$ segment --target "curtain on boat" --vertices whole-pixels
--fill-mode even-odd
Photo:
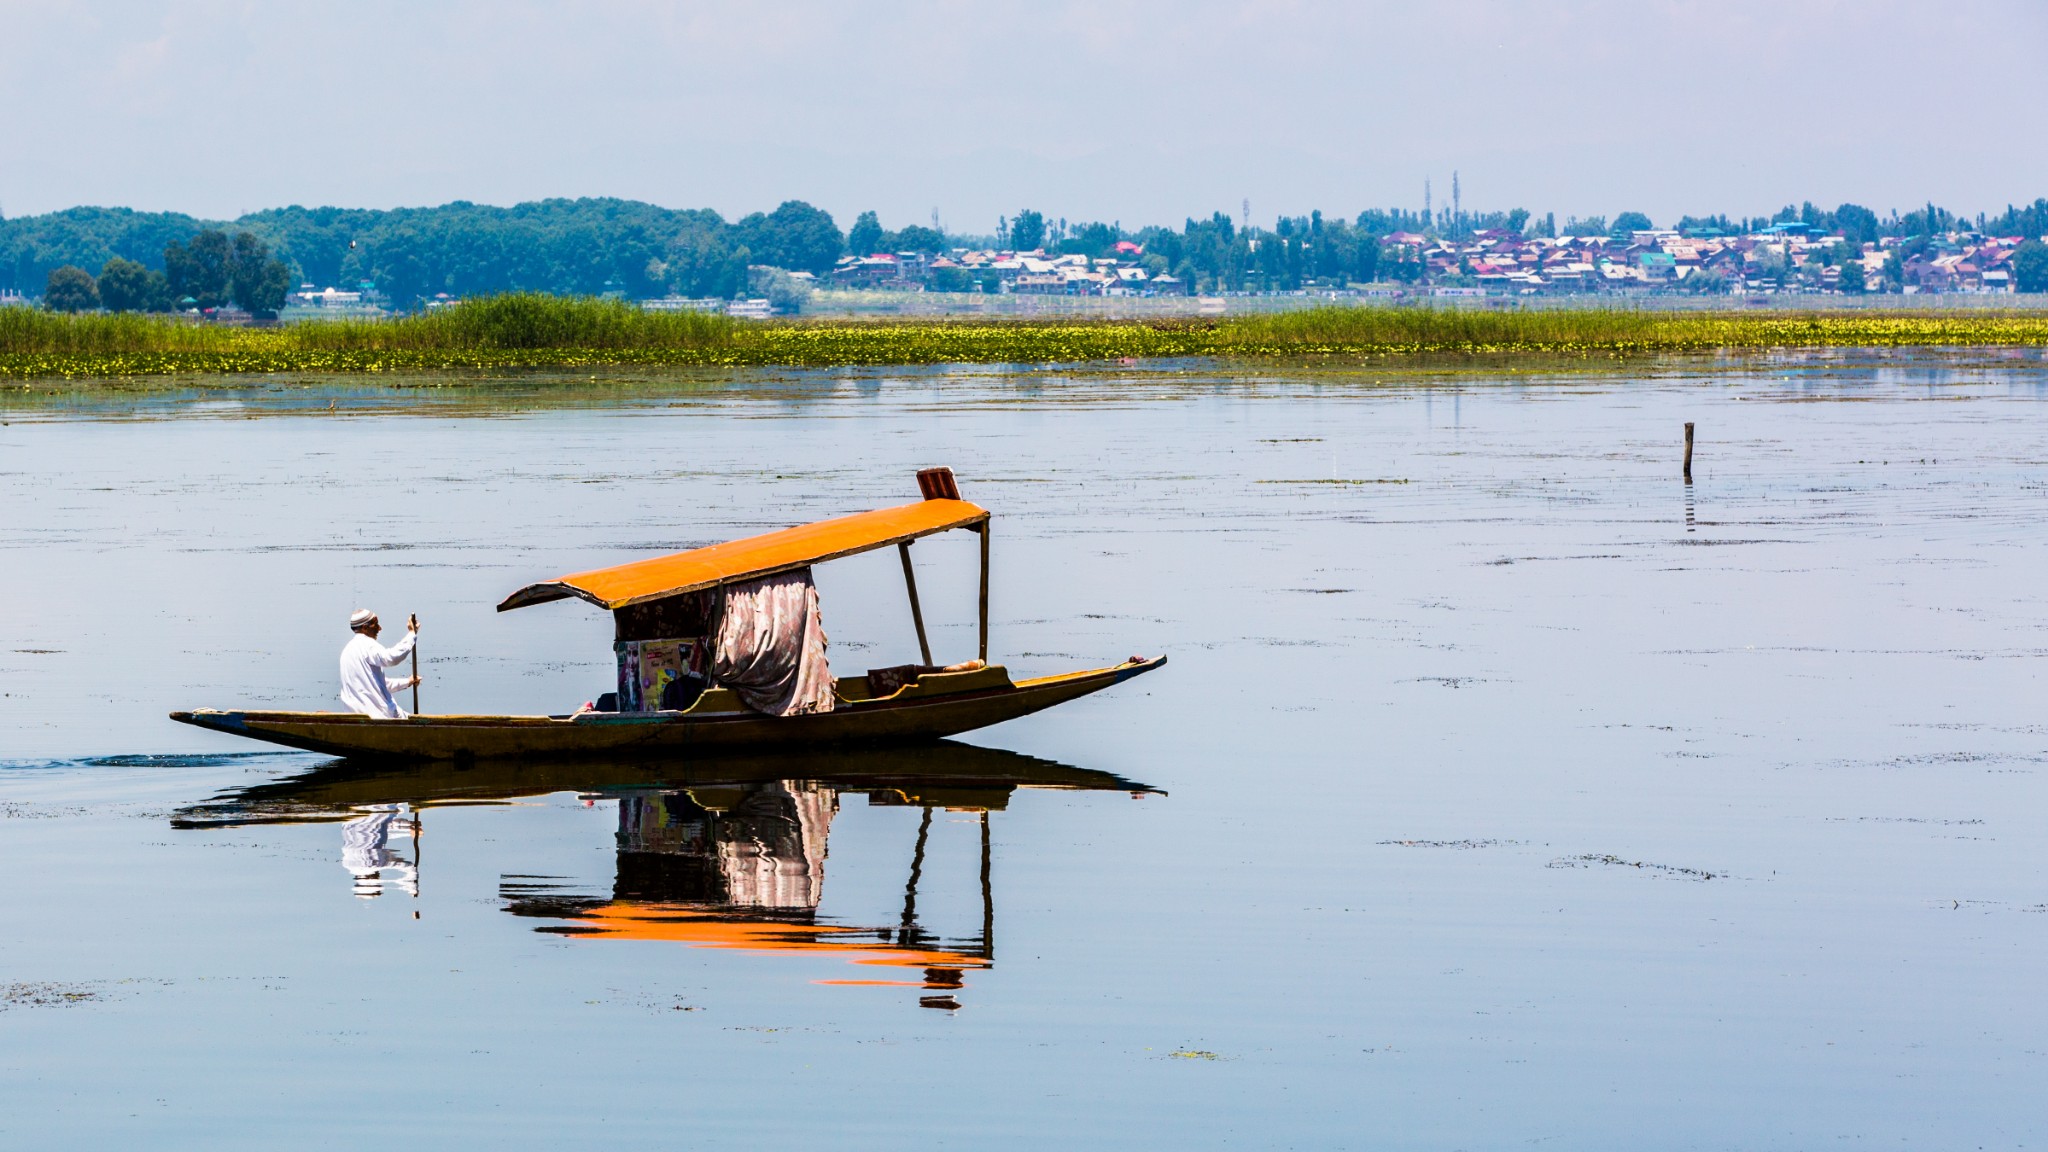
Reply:
[[[827,638],[822,628],[818,597],[809,567],[726,587],[712,673],[715,683],[733,689],[746,706],[760,712],[781,716],[828,712],[833,709],[835,683],[826,659]]]

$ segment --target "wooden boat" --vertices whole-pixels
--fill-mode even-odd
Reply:
[[[1113,666],[1013,681],[1004,665],[988,664],[989,620],[988,595],[990,512],[961,499],[949,469],[920,472],[921,501],[527,585],[498,604],[499,612],[574,597],[618,614],[658,611],[663,602],[893,545],[900,551],[922,660],[877,692],[868,675],[837,678],[837,704],[831,712],[778,717],[750,711],[731,689],[712,686],[683,709],[635,711],[586,711],[564,715],[418,715],[394,720],[337,712],[196,709],[171,713],[175,721],[281,745],[344,756],[444,759],[546,758],[642,755],[667,756],[842,745],[887,744],[934,740],[1015,719],[1118,684],[1165,664],[1165,657],[1135,657]],[[951,669],[934,666],[919,603],[909,546],[921,537],[955,529],[974,530],[981,539],[979,658]]]

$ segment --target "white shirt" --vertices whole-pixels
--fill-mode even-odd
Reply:
[[[402,663],[413,650],[417,634],[408,632],[404,639],[390,648],[385,648],[369,635],[356,633],[341,652],[339,663],[341,689],[338,698],[351,711],[378,718],[398,719],[406,716],[393,699],[384,669]]]

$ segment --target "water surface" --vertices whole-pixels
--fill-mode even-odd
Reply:
[[[35,389],[0,401],[1,722],[0,1142],[10,1146],[337,1147],[384,1139],[448,1148],[653,1144],[886,1146],[1809,1148],[1846,1139],[1918,1147],[2021,1147],[2041,1140],[2048,1016],[2036,989],[2048,932],[2041,673],[2048,646],[2048,372],[2036,356],[1830,355],[1519,372],[1201,367],[415,378],[394,385],[284,378],[238,388]],[[605,690],[610,622],[576,602],[495,614],[497,600],[531,580],[915,497],[914,469],[935,463],[995,513],[994,655],[1025,676],[1168,652],[1169,667],[1124,687],[923,752],[722,763],[371,771],[175,726],[164,713],[189,706],[327,707],[349,610],[422,616],[428,711],[563,711]],[[882,551],[819,569],[834,668],[844,674],[915,658],[896,557]],[[975,540],[920,542],[920,588],[940,659],[973,654]],[[1692,485],[1678,474],[1682,423],[1699,428]]]

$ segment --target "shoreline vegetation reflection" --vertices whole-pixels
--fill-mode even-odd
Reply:
[[[336,759],[289,777],[240,788],[172,813],[171,827],[189,832],[261,825],[339,824],[340,858],[358,897],[419,896],[423,879],[421,832],[431,808],[488,806],[567,791],[588,805],[609,801],[617,805],[614,878],[609,892],[595,891],[568,878],[531,873],[503,873],[498,894],[508,914],[544,921],[534,931],[567,937],[662,942],[751,953],[825,956],[860,967],[861,975],[814,980],[816,984],[919,988],[921,1007],[957,1010],[967,974],[995,964],[995,903],[990,822],[1020,790],[1123,792],[1136,799],[1163,792],[1122,777],[1005,751],[947,741],[925,746],[679,763],[516,763],[381,765]],[[831,826],[843,803],[921,810],[899,916],[895,924],[847,924],[820,915]],[[916,909],[935,812],[970,813],[978,824],[981,915],[977,931],[948,937],[928,929]]]
[[[1415,307],[1328,307],[1216,320],[1004,320],[750,321],[709,314],[645,312],[622,301],[519,293],[472,299],[432,313],[388,321],[346,321],[259,328],[219,326],[145,314],[63,314],[0,308],[0,378],[22,380],[190,374],[373,373],[411,370],[623,366],[816,367],[860,365],[1081,363],[1144,359],[1402,358],[1435,355],[1626,357],[1660,353],[1751,352],[1792,348],[2048,346],[2048,313],[1873,310],[1786,313],[1589,309],[1491,310]]]

